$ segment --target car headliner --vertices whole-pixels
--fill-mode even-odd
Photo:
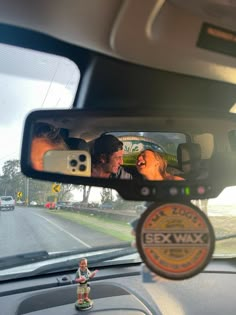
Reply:
[[[198,1],[198,5],[192,1],[172,0],[151,0],[147,1],[137,0],[124,1],[120,0],[96,0],[96,6],[93,0],[76,0],[69,2],[61,0],[44,0],[37,2],[9,0],[8,2],[0,1],[0,24],[5,25],[13,25],[23,27],[24,32],[18,35],[18,41],[22,46],[46,50],[73,58],[77,55],[81,62],[82,66],[89,68],[90,73],[89,80],[82,80],[80,89],[83,93],[73,106],[81,108],[129,108],[134,109],[143,107],[152,109],[156,108],[182,111],[205,111],[227,113],[235,102],[236,62],[232,56],[199,48],[197,44],[203,23],[205,22],[234,31],[236,27],[233,17],[235,10],[234,4],[230,2],[224,2],[221,6],[218,1]],[[57,45],[52,45],[44,38],[36,39],[41,34],[35,34],[31,32],[30,36],[23,36],[28,30],[34,30],[66,42],[57,41]],[[0,41],[14,43],[16,39],[11,40],[10,33],[4,33],[3,29],[0,33]],[[98,54],[93,54],[85,49],[80,49],[81,55],[76,50],[76,45],[98,52]],[[110,59],[100,54],[114,56],[118,60]],[[136,66],[138,64],[148,66],[148,68]],[[81,61],[87,58],[84,66]],[[126,62],[118,62],[119,58]]]
[[[39,2],[9,0],[0,2],[0,22],[39,31],[73,44],[136,63],[146,65],[151,67],[234,83],[236,82],[235,58],[200,48],[196,46],[203,21],[232,31],[236,30],[235,13],[235,4],[231,1],[226,1],[210,0],[187,1],[177,0],[151,0],[147,1],[139,0],[131,0],[127,1],[119,0],[86,0],[74,0],[69,2],[61,0],[43,0]]]

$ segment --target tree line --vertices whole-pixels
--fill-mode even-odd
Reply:
[[[2,168],[2,173],[0,177],[0,195],[8,195],[12,196],[16,200],[20,200],[26,202],[27,198],[28,202],[35,201],[40,204],[46,203],[46,201],[54,196],[58,198],[56,199],[66,201],[70,199],[72,195],[71,191],[75,188],[74,185],[69,184],[65,184],[61,185],[61,189],[59,193],[56,194],[52,192],[52,182],[37,180],[32,179],[27,177],[22,174],[20,166],[20,161],[16,159],[11,160],[6,160]],[[23,194],[20,198],[18,193]]]
[[[16,159],[11,160],[6,160],[2,168],[2,173],[0,176],[0,196],[11,196],[17,201],[21,201],[28,204],[32,201],[35,201],[39,204],[44,204],[45,202],[54,200],[59,201],[70,201],[73,195],[72,192],[73,190],[82,192],[82,200],[81,202],[85,205],[89,203],[89,199],[92,187],[88,186],[67,184],[60,184],[60,192],[56,193],[52,193],[52,182],[45,181],[32,179],[27,177],[22,174],[20,166],[20,161]],[[134,206],[135,202],[128,202],[124,200],[117,194],[115,199],[111,189],[107,188],[101,188],[101,203],[110,202],[114,203],[115,208],[120,209],[126,208],[132,206]],[[22,197],[18,197],[19,192],[22,193]]]
[[[72,196],[72,191],[76,189],[82,192],[82,201],[84,204],[88,203],[92,187],[79,185],[77,186],[70,184],[60,184],[60,192],[56,193],[52,193],[52,182],[45,181],[32,179],[27,177],[22,174],[20,166],[20,160],[14,159],[5,161],[2,169],[2,173],[0,177],[0,195],[4,196],[8,195],[13,197],[16,201],[20,201],[28,203],[31,201],[35,201],[39,204],[43,204],[48,201],[51,201],[55,199],[58,201],[67,201],[71,200]],[[113,201],[111,190],[105,188],[101,190],[101,201],[104,202],[109,200]],[[22,195],[20,198],[18,195],[20,192]]]

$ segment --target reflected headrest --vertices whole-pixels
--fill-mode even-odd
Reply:
[[[71,150],[85,150],[89,151],[89,146],[88,144],[84,139],[80,138],[74,138],[70,137],[72,138],[67,138],[66,142],[68,146]]]
[[[177,150],[177,158],[180,169],[183,170],[184,166],[186,165],[190,166],[190,167],[198,164],[201,160],[201,148],[199,144],[193,143],[181,143],[183,144],[179,144]]]

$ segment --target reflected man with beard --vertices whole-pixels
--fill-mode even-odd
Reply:
[[[110,134],[104,134],[95,140],[92,150],[92,177],[111,178],[128,179],[132,179],[132,175],[124,170],[123,165],[122,167],[123,161],[123,156],[124,152],[123,147],[123,143],[119,139],[114,136]]]

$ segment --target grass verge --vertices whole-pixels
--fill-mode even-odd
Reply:
[[[132,235],[131,234],[131,228],[128,223],[123,222],[121,221],[113,220],[99,216],[82,214],[80,213],[74,213],[66,211],[61,210],[58,210],[54,211],[47,211],[50,213],[61,217],[67,220],[78,223],[78,224],[83,225],[97,231],[114,237],[121,241],[132,241],[133,239]]]
[[[51,211],[53,210],[48,210],[49,213],[59,216],[65,219],[88,227],[89,228],[108,235],[116,238],[121,241],[132,241],[133,237],[131,234],[131,228],[128,223],[116,220],[113,220],[106,217],[92,215],[88,215],[79,213],[75,213],[61,210]],[[232,234],[236,234],[236,217],[227,217],[219,216],[217,217],[209,217],[214,229],[216,237],[221,236]],[[214,254],[236,254],[236,239],[232,238],[230,239],[216,242],[215,250]]]
[[[236,236],[236,217],[234,216],[218,216],[214,217],[209,217],[214,229],[216,238],[219,236],[223,236],[235,234]],[[236,238],[230,238],[230,239],[218,241],[216,243],[215,250],[214,254],[236,254]]]

